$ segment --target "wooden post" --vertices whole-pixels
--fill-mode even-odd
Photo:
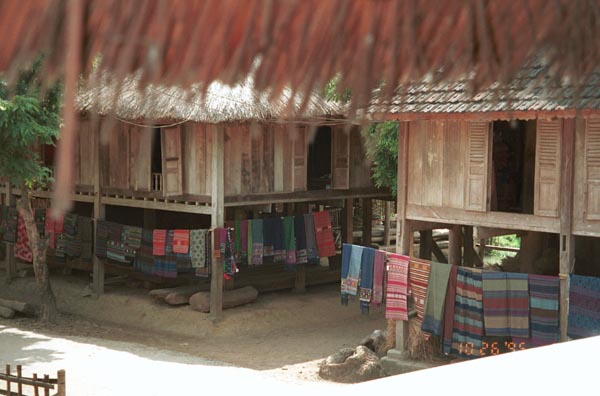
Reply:
[[[563,133],[561,159],[561,186],[560,190],[561,194],[560,207],[560,252],[559,259],[560,287],[560,336],[561,341],[567,341],[568,313],[568,304],[567,277],[571,273],[574,262],[575,239],[572,233],[573,191],[574,187],[573,182],[573,173],[575,132],[575,128],[584,128],[584,121],[580,119],[565,119],[563,122]]]
[[[353,198],[347,198],[344,202],[344,206],[342,224],[342,241],[345,243],[353,244]]]
[[[397,208],[397,225],[396,252],[403,254],[409,254],[412,249],[412,231],[409,222],[406,218],[406,210],[408,179],[407,165],[408,167],[408,145],[409,133],[406,122],[399,125],[398,138],[398,169]],[[409,335],[409,330],[408,321],[396,321],[395,349],[401,353],[406,352],[406,345]]]
[[[57,373],[57,391],[56,396],[66,396],[66,375],[65,370],[59,370]]]
[[[101,181],[102,177],[100,139],[100,133],[99,129],[94,131],[95,158],[93,163],[94,179],[94,194],[93,209],[94,231],[94,239],[96,235],[98,220],[105,220],[105,206],[102,202],[102,188]],[[100,295],[104,293],[105,274],[105,265],[104,261],[96,256],[95,251],[92,257],[93,269],[93,280],[92,288],[97,295]]]
[[[432,230],[424,230],[419,232],[420,236],[419,245],[419,256],[421,259],[430,260],[432,259],[432,253],[433,245],[432,247],[433,241]]]
[[[14,243],[5,243],[6,263],[6,271],[7,275],[6,279],[6,283],[9,284],[16,275],[16,261],[14,253]],[[6,194],[6,203],[8,206],[12,206],[16,205],[16,198],[12,192],[12,187],[9,181]]]
[[[463,226],[463,231],[464,237],[463,242],[464,250],[463,254],[464,258],[464,265],[467,267],[474,267],[474,256],[475,250],[474,252],[473,235],[473,226]]]
[[[385,201],[384,206],[384,234],[383,245],[385,246],[389,246],[390,242],[390,228],[391,206],[391,202],[389,201]]]
[[[372,199],[368,198],[362,198],[363,209],[363,215],[362,238],[362,244],[365,246],[371,246],[372,240]]]
[[[479,248],[478,253],[481,260],[483,263],[485,256],[486,250],[486,246],[487,240],[485,239],[480,239],[479,242]]]
[[[211,228],[224,227],[224,132],[223,127],[214,125],[211,129],[212,137],[212,177],[211,200],[212,211],[211,222]],[[210,304],[210,314],[213,320],[219,320],[222,315],[223,291],[223,270],[222,259],[216,259],[213,254],[211,273]]]
[[[448,256],[448,260],[449,264],[457,265],[461,266],[462,264],[461,254],[462,240],[462,235],[461,231],[460,226],[454,225],[449,228],[449,239]]]

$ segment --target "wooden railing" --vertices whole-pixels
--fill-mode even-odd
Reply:
[[[161,192],[162,190],[162,173],[152,173],[152,191],[155,192]]]
[[[33,390],[33,395],[38,396],[66,396],[65,370],[58,370],[56,378],[50,378],[47,374],[42,377],[38,377],[36,373],[31,377],[26,377],[22,376],[22,365],[16,365],[16,375],[12,375],[11,368],[7,363],[5,373],[0,373],[0,395],[17,396],[32,395],[31,390]],[[56,387],[56,393],[50,394]],[[28,391],[24,394],[24,388]]]

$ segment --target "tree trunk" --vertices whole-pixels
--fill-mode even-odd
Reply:
[[[35,222],[33,212],[30,201],[28,188],[22,186],[22,195],[18,202],[17,208],[24,221],[26,228],[33,259],[33,265],[38,291],[40,295],[40,305],[41,307],[40,320],[45,323],[51,322],[55,321],[57,310],[55,297],[50,285],[48,268],[46,259],[46,255],[48,244],[48,238],[40,238]]]

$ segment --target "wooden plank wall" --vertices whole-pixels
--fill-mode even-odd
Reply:
[[[151,168],[152,146],[152,129],[133,126],[129,127],[130,151],[130,167],[129,174],[130,180],[129,185],[131,190],[136,191],[142,191],[146,192],[151,190]]]
[[[94,130],[91,119],[81,119],[79,133],[79,150],[77,154],[79,155],[79,168],[78,177],[75,182],[76,185],[87,186],[93,186],[94,182],[94,165],[96,154],[94,134],[98,133],[97,129]]]
[[[210,177],[211,168],[208,156],[210,155],[210,147],[208,143],[211,134],[207,132],[208,128],[205,124],[189,123],[184,125],[182,132],[183,158],[183,190],[184,194],[197,195],[210,195],[211,186]]]
[[[350,134],[350,188],[366,188],[374,186],[371,176],[371,162],[367,159],[366,151],[361,134],[360,128],[356,127],[351,129]]]
[[[123,123],[117,122],[111,132],[108,147],[108,187],[117,189],[126,190],[130,187],[129,186],[129,129],[127,125]]]
[[[600,236],[600,155],[600,119],[590,119],[584,120],[580,119],[576,121],[575,134],[574,179],[573,220],[573,234],[593,236]]]

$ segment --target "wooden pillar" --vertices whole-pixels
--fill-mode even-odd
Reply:
[[[344,206],[342,224],[342,242],[352,244],[353,242],[353,198],[347,198],[344,202]]]
[[[583,130],[584,126],[584,121],[580,119],[565,119],[563,122],[563,130],[561,150],[561,165],[560,234],[559,268],[560,278],[560,336],[561,341],[567,341],[568,311],[568,300],[567,279],[572,270],[574,261],[575,239],[572,233],[573,193],[574,186],[573,181],[574,145],[575,141],[575,128]]]
[[[462,265],[461,251],[462,243],[462,235],[461,230],[459,225],[454,225],[449,228],[449,239],[448,256],[448,260],[449,264],[458,265]]]
[[[464,249],[463,253],[464,261],[464,266],[469,267],[473,267],[475,258],[474,259],[475,250],[474,252],[473,235],[473,226],[463,226],[463,237],[464,235],[463,243]]]
[[[372,199],[368,198],[362,198],[363,209],[362,243],[365,246],[371,246],[372,240]]]
[[[406,123],[400,123],[398,134],[398,167],[397,210],[397,225],[396,252],[403,254],[409,254],[412,249],[412,230],[408,220],[406,218],[406,204],[407,198],[408,176],[407,168],[408,164],[408,146],[409,132]],[[406,351],[406,345],[409,335],[409,330],[408,321],[396,321],[395,349],[403,353]]]
[[[393,204],[389,201],[385,201],[384,206],[384,234],[383,245],[385,246],[389,246],[390,242],[390,226],[391,208],[391,204]]]
[[[480,239],[479,242],[479,248],[478,253],[480,258],[482,262],[484,261],[486,250],[486,239]]]
[[[424,230],[419,232],[420,236],[419,247],[419,256],[421,259],[430,260],[432,259],[433,237],[432,230]]]
[[[105,220],[105,206],[102,202],[102,187],[101,183],[102,177],[102,162],[100,144],[100,130],[95,128],[94,133],[95,158],[93,160],[94,184],[93,218],[94,224],[94,241],[97,230],[97,224],[99,220]],[[93,275],[92,288],[97,295],[100,295],[104,293],[105,278],[105,261],[99,258],[94,253],[92,257],[93,271]]]
[[[5,243],[5,251],[6,275],[7,275],[5,280],[8,285],[16,275],[16,259],[14,253],[14,243]],[[7,206],[12,206],[16,205],[16,198],[12,192],[12,188],[10,182],[8,182],[7,186],[5,202]]]
[[[212,161],[211,165],[212,169],[211,204],[212,205],[211,228],[224,227],[224,131],[222,126],[212,126],[211,130],[212,136]],[[223,290],[223,266],[222,259],[216,259],[213,253],[211,272],[210,305],[210,314],[213,320],[217,320],[221,318],[222,314]]]

